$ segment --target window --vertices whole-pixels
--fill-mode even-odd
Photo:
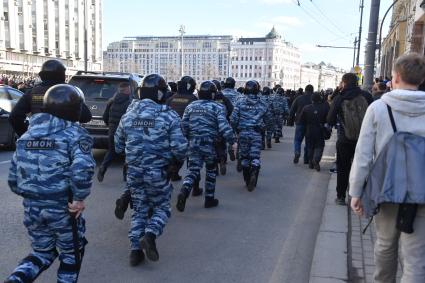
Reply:
[[[21,98],[22,94],[21,92],[11,89],[8,90],[8,91],[10,95],[13,100],[19,100],[17,99]],[[0,95],[1,97],[1,93]]]

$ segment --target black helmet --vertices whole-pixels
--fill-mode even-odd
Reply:
[[[196,86],[196,82],[192,77],[188,76],[183,76],[179,82],[177,83],[178,87],[178,93],[183,94],[193,94],[193,93],[195,90]]]
[[[217,93],[218,92],[217,89],[216,85],[211,81],[206,81],[201,84],[198,94],[199,99],[210,100],[214,100],[215,96]]]
[[[216,80],[212,80],[212,82],[216,85],[218,93],[219,92],[220,92],[222,88],[221,89],[221,85],[220,81]]]
[[[236,83],[235,81],[232,77],[228,77],[224,82],[224,86],[225,88],[229,88],[233,89],[234,88]]]
[[[65,82],[65,76],[66,68],[64,64],[58,60],[54,59],[51,59],[44,62],[39,73],[39,75],[42,81],[46,81],[61,82],[61,83]]]
[[[278,89],[277,87],[276,93],[279,95],[284,95],[284,89],[280,87]]]
[[[44,94],[43,103],[43,112],[53,115],[62,119],[74,122],[79,121],[82,109],[82,105],[84,101],[84,95],[82,91],[78,88],[74,86],[66,84],[59,84],[49,88],[47,92]]]
[[[243,87],[239,87],[237,90],[238,93],[243,94],[244,92],[244,88]]]
[[[168,86],[170,87],[172,93],[176,93],[177,91],[177,84],[174,82],[168,82]]]
[[[270,95],[271,93],[271,89],[269,87],[265,86],[263,89],[262,93],[264,94],[262,95]]]
[[[254,81],[255,80],[251,80],[247,82],[246,81],[244,92],[246,95],[251,94],[258,94],[260,90],[259,91],[259,86],[258,82]]]
[[[142,85],[138,90],[138,95],[139,99],[150,99],[158,103],[162,103],[163,101],[166,97],[168,90],[168,86],[164,78],[161,76],[157,74],[152,74],[147,76],[146,76],[143,81]]]

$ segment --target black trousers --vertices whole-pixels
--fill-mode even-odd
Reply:
[[[309,162],[313,162],[320,163],[323,153],[325,145],[325,141],[322,135],[320,134],[316,134],[318,135],[306,135],[306,143],[308,146],[308,156]]]
[[[352,160],[354,156],[355,152],[356,144],[354,143],[343,142],[337,141],[337,186],[336,191],[337,189],[337,198],[345,198],[349,183],[349,177],[351,168]]]

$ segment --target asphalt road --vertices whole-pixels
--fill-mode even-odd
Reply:
[[[115,218],[113,212],[115,200],[120,194],[125,184],[122,180],[121,162],[116,162],[107,172],[103,183],[94,182],[91,194],[87,201],[85,215],[87,222],[87,238],[89,242],[80,275],[80,282],[148,282],[246,282],[289,282],[294,283],[308,282],[316,237],[324,207],[332,157],[325,154],[321,173],[310,170],[304,164],[292,165],[292,145],[293,129],[285,129],[285,138],[281,144],[273,144],[273,148],[262,152],[262,167],[257,189],[250,193],[244,188],[242,175],[235,170],[235,162],[230,162],[227,175],[218,177],[216,197],[221,201],[219,207],[211,209],[203,209],[203,198],[189,198],[184,214],[175,210],[175,198],[182,182],[174,182],[175,191],[172,202],[173,209],[172,216],[164,233],[157,242],[160,258],[158,263],[147,262],[137,267],[130,267],[128,263],[129,243],[127,236],[129,225],[129,214],[121,221]],[[17,263],[29,253],[30,247],[26,232],[22,223],[23,213],[21,199],[9,191],[7,184],[8,167],[12,152],[0,151],[0,200],[1,204],[0,223],[0,280],[4,280],[13,270]],[[40,276],[37,282],[56,282],[56,270],[58,265],[57,260],[54,265]],[[98,162],[102,158],[104,151],[95,150],[94,154]]]

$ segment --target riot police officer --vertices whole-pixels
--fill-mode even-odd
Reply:
[[[189,104],[198,99],[194,94],[196,87],[196,81],[192,77],[188,76],[183,76],[177,84],[177,93],[167,100],[166,104],[179,114],[181,119],[186,108]],[[171,181],[178,181],[183,178],[179,175],[179,171],[183,165],[183,161],[175,166],[176,172],[171,172]],[[196,191],[199,192],[199,186]]]
[[[215,96],[218,91],[214,83],[210,81],[206,81],[201,84],[199,91],[199,100],[192,102],[185,110],[182,121],[182,127],[184,135],[188,138],[189,142],[188,157],[188,166],[189,172],[184,179],[183,185],[178,196],[178,201],[176,206],[179,211],[183,212],[185,208],[186,200],[189,195],[194,183],[199,179],[200,173],[204,163],[206,164],[205,195],[204,208],[216,207],[218,204],[218,200],[214,198],[215,193],[216,173],[217,175],[216,164],[216,151],[213,143],[222,136],[229,144],[234,144],[235,137],[231,128],[226,118],[223,107],[214,101]]]
[[[167,175],[168,168],[174,165],[175,161],[181,161],[185,158],[187,147],[187,141],[182,133],[179,116],[175,111],[163,104],[167,89],[167,85],[164,79],[156,73],[145,77],[141,86],[138,90],[139,99],[134,99],[121,119],[115,135],[115,149],[117,153],[126,153],[126,161],[128,165],[127,180],[127,185],[130,190],[133,207],[129,237],[131,246],[130,265],[135,266],[141,263],[145,258],[144,249],[148,260],[157,261],[159,256],[156,246],[156,240],[162,233],[171,213],[170,199],[173,188]],[[152,208],[152,216],[148,216],[148,210]]]
[[[228,98],[231,102],[233,106],[235,106],[238,94],[238,92],[234,89],[236,83],[234,79],[235,78],[229,77],[225,79],[224,84],[224,88],[222,91],[223,95]]]
[[[43,100],[44,95],[51,86],[58,84],[64,84],[66,78],[65,76],[66,68],[59,60],[51,59],[43,63],[39,75],[42,81],[39,85],[37,85],[22,96],[17,103],[10,114],[9,121],[17,135],[20,136],[25,133],[28,127],[26,119],[28,113],[34,114],[42,112]],[[85,123],[90,121],[92,117],[91,113],[87,106],[83,102],[82,109],[78,122]]]
[[[86,130],[76,123],[80,118],[83,96],[82,92],[70,85],[60,84],[50,88],[44,96],[42,104],[45,113],[38,113],[31,116],[28,131],[18,139],[10,170],[8,183],[12,191],[24,199],[23,204],[25,208],[24,217],[24,224],[27,229],[33,250],[19,265],[5,282],[32,282],[45,270],[50,266],[59,254],[60,263],[57,275],[57,282],[77,282],[78,275],[85,246],[87,242],[84,237],[85,229],[85,222],[81,214],[85,207],[84,201],[90,193],[95,164],[92,154],[92,139]]]
[[[246,83],[245,88],[245,97],[240,100],[235,107],[230,118],[230,122],[234,130],[239,133],[239,143],[240,151],[239,151],[243,172],[244,180],[249,191],[253,191],[256,186],[261,164],[260,162],[261,146],[261,133],[263,122],[268,130],[273,131],[274,129],[272,117],[267,104],[259,97],[260,87],[258,82],[251,80]]]
[[[216,142],[216,147],[217,155],[218,159],[219,171],[221,175],[225,175],[227,170],[226,166],[227,160],[227,147],[226,142],[223,138],[219,138]],[[217,80],[211,80],[216,86],[218,91],[215,96],[214,100],[223,106],[224,108],[227,120],[229,120],[231,113],[233,110],[233,106],[231,102],[228,98],[224,96],[222,92],[221,83]],[[232,148],[232,145],[229,145],[228,151],[229,151],[230,158],[232,161],[235,160],[235,154]]]

